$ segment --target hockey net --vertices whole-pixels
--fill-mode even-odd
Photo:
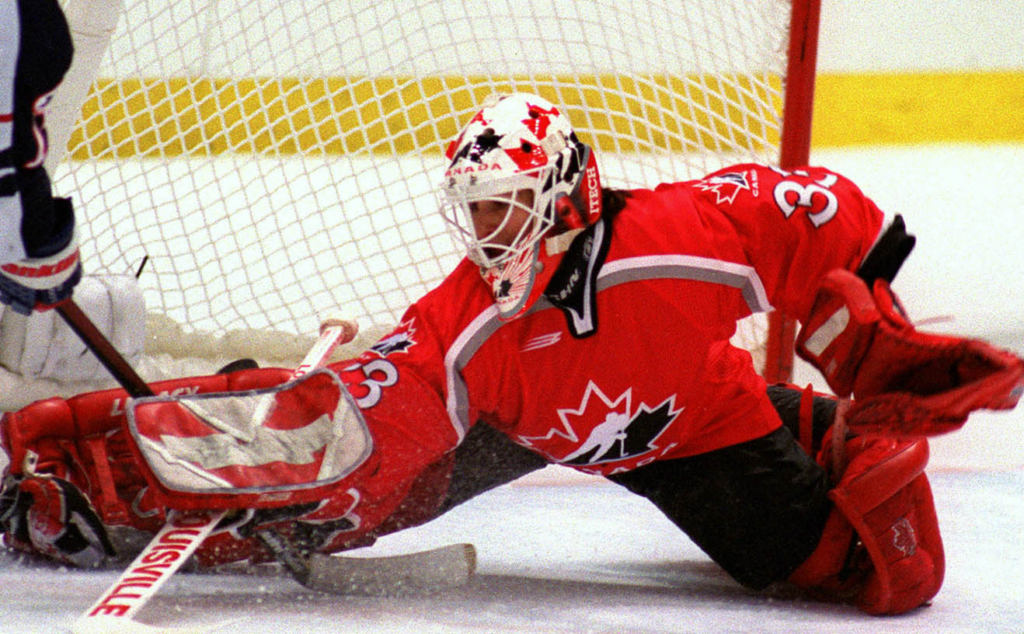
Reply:
[[[147,354],[186,358],[256,357],[275,364],[298,360],[312,342],[324,313],[337,312],[356,320],[370,339],[394,326],[404,309],[440,281],[462,256],[445,231],[433,194],[443,169],[442,150],[491,92],[530,91],[562,105],[582,138],[597,149],[604,182],[619,188],[695,178],[732,162],[781,163],[783,125],[810,129],[809,105],[790,113],[786,93],[813,84],[813,66],[796,78],[789,65],[791,44],[792,16],[817,1],[759,0],[430,1],[426,0],[72,0],[67,9],[77,47],[75,67],[55,106],[73,104],[63,133],[58,112],[51,115],[51,137],[68,150],[53,170],[56,192],[74,197],[82,219],[80,241],[88,272],[137,273],[147,303]],[[765,364],[766,321],[762,315],[742,326],[739,339]]]

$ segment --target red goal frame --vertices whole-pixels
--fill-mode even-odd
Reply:
[[[790,32],[780,145],[779,166],[786,170],[798,168],[808,164],[810,153],[817,52],[820,18],[820,0],[793,0],[790,25]],[[763,375],[768,384],[792,381],[794,361],[794,344],[797,321],[775,310],[768,317],[765,364]]]

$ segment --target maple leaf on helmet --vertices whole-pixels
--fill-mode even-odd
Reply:
[[[518,93],[509,95],[492,95],[448,147],[446,156],[450,161],[439,193],[442,212],[454,237],[466,245],[468,258],[482,268],[480,272],[492,290],[501,319],[511,320],[525,313],[541,295],[576,233],[597,221],[601,213],[601,185],[594,152],[577,138],[569,121],[553,104],[535,95]],[[474,227],[471,205],[485,200],[509,205],[503,221],[481,238]],[[497,238],[518,209],[528,216],[511,241]],[[522,192],[532,192],[532,207],[527,196],[518,196]]]

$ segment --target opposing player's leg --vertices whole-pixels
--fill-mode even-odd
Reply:
[[[74,212],[70,199],[53,197],[50,180],[42,165],[48,150],[45,123],[46,107],[70,65],[73,51],[70,33],[59,3],[54,0],[19,0],[0,4],[0,303],[25,316],[35,310],[45,310],[70,295],[82,272],[75,232]]]
[[[30,379],[47,379],[63,383],[86,382],[92,383],[109,377],[107,372],[78,336],[66,326],[55,310],[35,314],[31,319],[13,317],[13,312],[4,311],[0,318],[0,364],[10,371]],[[75,302],[92,320],[96,326],[131,365],[135,366],[142,358],[146,340],[145,323],[145,304],[141,289],[132,275],[84,275],[74,292]]]

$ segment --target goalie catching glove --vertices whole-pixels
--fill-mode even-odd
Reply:
[[[981,408],[998,410],[1013,409],[1024,391],[1024,359],[979,340],[918,332],[909,321],[887,281],[877,278],[871,291],[859,276],[844,270],[835,270],[826,275],[795,345],[798,354],[820,370],[837,396],[856,396],[847,418],[851,431],[911,437],[946,433],[962,426],[971,412]]]

